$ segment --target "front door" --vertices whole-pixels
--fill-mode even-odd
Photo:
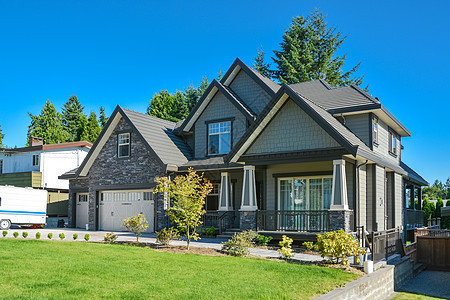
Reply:
[[[76,227],[85,229],[86,228],[86,224],[88,224],[88,193],[77,193],[76,196]]]

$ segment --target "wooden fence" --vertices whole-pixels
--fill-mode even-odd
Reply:
[[[429,269],[443,270],[450,271],[450,230],[429,229],[425,228],[426,229],[416,229],[417,251],[417,261],[426,265]]]

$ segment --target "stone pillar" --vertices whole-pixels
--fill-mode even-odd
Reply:
[[[240,228],[243,230],[256,230],[256,216],[257,206],[255,172],[255,166],[244,166],[243,186],[242,191],[242,197],[240,209]]]
[[[348,210],[348,204],[347,189],[345,167],[345,160],[341,159],[342,160],[333,160],[333,172],[332,193],[332,197],[330,210]]]
[[[228,211],[231,209],[230,194],[230,186],[229,173],[225,172],[221,172],[221,182],[219,198],[219,206],[218,210],[221,211]]]

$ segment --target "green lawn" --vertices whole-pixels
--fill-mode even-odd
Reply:
[[[432,300],[443,299],[429,296],[422,295],[411,293],[404,292],[400,292],[393,298],[391,299],[396,300]]]
[[[40,298],[52,299],[71,298],[82,299],[111,298],[208,299],[264,298],[303,299],[320,295],[359,277],[341,270],[314,266],[297,265],[259,259],[192,255],[161,252],[139,247],[93,243],[0,239],[0,298],[21,298],[25,299]]]

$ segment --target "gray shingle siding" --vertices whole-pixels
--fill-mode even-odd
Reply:
[[[243,114],[220,92],[217,93],[210,102],[201,115],[194,124],[195,136],[195,159],[203,158],[207,156],[207,124],[204,122],[227,118],[235,118],[232,124],[232,146],[235,145],[244,133],[247,127],[247,120]]]
[[[288,100],[286,103],[258,137],[247,151],[246,154],[256,154],[313,149],[334,148],[340,146],[331,136],[296,104],[292,100]]]
[[[370,135],[371,125],[370,116],[367,112],[363,114],[345,116],[345,123],[344,121],[345,126],[357,136],[368,146],[370,145]]]
[[[373,182],[374,174],[374,165],[367,165],[367,169],[366,176],[367,180],[366,209],[366,224],[369,232],[374,230],[374,207],[375,191]]]
[[[374,145],[373,148],[373,152],[374,152],[386,158],[387,160],[397,164],[399,164],[400,153],[398,153],[397,157],[392,156],[389,152],[390,148],[389,133],[389,128],[385,123],[380,120],[378,120],[379,127],[378,138],[378,145]],[[401,147],[401,142],[398,138],[398,144],[399,150]]]
[[[394,218],[395,222],[394,223],[394,227],[402,226],[403,224],[403,190],[402,185],[403,187],[403,180],[401,175],[397,173],[394,173],[394,196],[395,200]]]
[[[375,201],[376,205],[375,214],[375,220],[378,225],[377,231],[385,230],[385,207],[386,203],[385,182],[385,169],[379,165],[375,165],[376,187],[376,197]]]
[[[357,212],[359,216],[359,220],[358,225],[367,227],[367,165],[363,165],[361,166],[360,166],[358,171],[359,181],[359,209],[358,207],[359,212]]]
[[[252,111],[258,115],[270,101],[271,97],[245,72],[241,69],[230,85],[230,88],[250,107]]]
[[[354,182],[355,176],[355,165],[348,162],[346,162],[345,169],[346,173],[347,193],[347,194],[349,209],[354,209],[355,191],[355,180]]]

